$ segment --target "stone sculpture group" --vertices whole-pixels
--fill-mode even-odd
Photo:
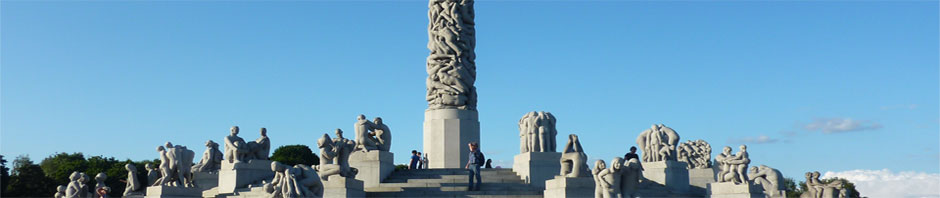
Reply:
[[[355,141],[347,139],[343,137],[343,131],[340,129],[336,129],[335,134],[338,137],[330,139],[329,134],[324,134],[318,141],[318,146],[320,150],[320,165],[316,167],[322,180],[327,180],[332,175],[339,175],[350,178],[354,178],[359,171],[349,166],[349,157],[356,145]]]
[[[157,149],[161,162],[159,168],[162,176],[154,182],[151,186],[165,186],[188,187],[195,187],[191,171],[194,156],[194,152],[188,149],[184,146],[178,145],[174,146],[171,142],[167,142],[164,146],[158,146]]]
[[[357,118],[357,122],[353,125],[356,133],[356,140],[355,150],[370,151],[372,150],[389,151],[391,144],[391,133],[389,127],[383,123],[382,118],[378,117],[374,118],[374,121],[369,121],[364,115],[360,114]]]
[[[612,198],[633,197],[642,176],[642,168],[640,167],[639,160],[635,158],[628,160],[624,165],[624,159],[617,157],[611,160],[611,164],[609,168],[603,160],[596,161],[594,168],[592,171],[594,177],[595,187],[595,198]]]
[[[224,159],[229,163],[242,163],[254,159],[267,160],[269,155],[270,147],[270,140],[267,136],[265,128],[261,128],[260,131],[261,136],[256,140],[248,143],[238,136],[239,130],[238,126],[234,126],[230,128],[231,134],[225,138],[225,148]]]
[[[263,189],[272,198],[310,197],[315,198],[323,197],[324,187],[320,177],[314,167],[301,164],[291,167],[275,161],[271,163],[271,168],[275,173],[275,175],[271,182],[264,184]]]
[[[474,83],[476,78],[475,65],[475,38],[473,0],[431,0],[429,4],[429,20],[428,31],[429,39],[428,46],[430,53],[427,59],[427,69],[428,77],[426,81],[427,89],[426,99],[429,104],[429,110],[440,109],[453,109],[476,110],[477,97]]]
[[[724,147],[722,152],[715,157],[719,167],[719,171],[717,177],[717,182],[732,182],[736,184],[744,183],[748,181],[747,172],[747,168],[750,162],[746,149],[746,145],[741,145],[739,152],[735,154],[731,154],[732,149],[728,146]]]
[[[771,168],[765,165],[751,167],[748,173],[748,176],[754,184],[760,185],[763,187],[765,194],[771,197],[782,197],[786,196],[784,182],[784,178],[782,174],[779,170]]]
[[[699,139],[694,141],[689,140],[680,144],[677,149],[678,153],[677,160],[683,162],[688,162],[688,169],[702,169],[711,168],[711,147],[708,143],[703,140]]]
[[[219,148],[219,144],[209,139],[206,143],[206,149],[201,159],[197,164],[192,167],[192,172],[216,172],[220,169],[221,163],[223,159],[223,155]]]
[[[825,183],[819,180],[820,174],[817,170],[814,172],[808,172],[805,174],[806,178],[806,184],[807,190],[800,195],[800,198],[842,198],[847,197],[847,189],[845,189],[841,180],[834,180],[828,183]]]
[[[555,117],[551,113],[542,111],[538,112],[533,111],[526,114],[519,120],[520,140],[520,153],[533,152],[555,152],[556,148],[556,139],[557,131],[555,127],[556,121]]]
[[[653,125],[651,128],[641,132],[636,141],[638,146],[643,150],[642,162],[672,161],[677,161],[676,151],[675,150],[680,137],[674,130],[661,124],[657,125]]]

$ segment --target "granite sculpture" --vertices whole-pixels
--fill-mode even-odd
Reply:
[[[672,128],[667,127],[662,124],[654,125],[649,129],[643,131],[638,137],[636,141],[638,146],[643,150],[643,162],[670,161],[677,161],[676,151],[676,147],[680,137]]]
[[[160,164],[161,177],[154,182],[153,186],[165,186],[188,187],[194,187],[192,174],[190,170],[194,156],[194,152],[188,149],[184,146],[178,145],[174,146],[171,142],[167,142],[164,146],[158,146],[157,150],[160,155],[161,165]]]
[[[159,168],[156,168],[152,166],[154,165],[147,163],[149,164],[145,164],[145,168],[147,171],[147,183],[143,186],[150,186],[154,185],[156,181],[160,178],[161,174]]]
[[[321,158],[320,165],[316,166],[316,169],[323,180],[327,180],[332,175],[340,175],[349,178],[354,178],[357,173],[357,169],[349,167],[349,157],[355,148],[356,142],[343,137],[343,131],[340,129],[336,129],[335,134],[337,137],[330,140],[328,135],[324,134],[317,142],[321,152],[320,157]]]
[[[106,178],[107,180],[107,175],[104,173],[98,173],[95,177],[96,184],[95,189],[94,187],[96,193],[100,191],[99,190],[103,189],[106,193],[110,193],[111,189],[110,186],[109,188],[105,182]]]
[[[196,165],[192,166],[192,170],[195,174],[195,172],[216,172],[220,170],[222,159],[223,161],[222,153],[219,149],[219,144],[218,144],[211,140],[206,141],[206,148],[200,161]]]
[[[271,165],[272,171],[275,171],[275,176],[270,183],[263,184],[263,188],[269,197],[276,198],[307,197],[323,197],[324,187],[321,178],[313,168],[302,164],[295,165],[294,167],[290,167],[279,162],[274,161]]]
[[[677,149],[678,153],[677,157],[679,161],[688,163],[688,169],[706,169],[711,168],[711,149],[710,144],[701,139],[693,141],[690,140],[686,142],[680,143]]]
[[[580,142],[577,135],[573,134],[569,134],[569,140],[565,147],[560,160],[561,169],[559,175],[571,178],[589,176],[590,173],[586,164],[587,156],[584,152]]]
[[[716,162],[719,166],[719,172],[717,178],[717,182],[731,182],[738,184],[748,181],[746,172],[750,159],[748,158],[748,154],[746,150],[746,145],[741,145],[738,154],[731,154],[731,148],[727,146],[723,148],[723,152],[716,156]]]
[[[81,183],[82,173],[75,171],[69,176],[69,180],[70,180],[64,194],[64,197],[71,198],[75,198],[84,197],[86,194],[81,192],[86,192],[88,191],[83,191],[83,184]]]
[[[555,142],[556,142],[555,138],[557,134],[557,131],[555,127],[556,119],[551,113],[542,111],[538,112],[533,111],[526,114],[521,118],[519,122],[521,153],[530,152],[555,152],[556,148]]]
[[[123,181],[126,182],[125,191],[124,189],[123,196],[126,196],[125,197],[133,195],[138,195],[142,193],[137,193],[137,191],[140,191],[142,186],[140,181],[137,175],[137,168],[133,164],[129,163],[125,165],[125,169],[128,172],[127,179]]]
[[[390,151],[391,141],[391,133],[389,127],[385,125],[381,117],[375,117],[373,121],[374,127],[372,135],[376,137],[378,150],[383,151]]]
[[[803,192],[800,196],[800,198],[844,198],[847,194],[845,189],[841,180],[834,180],[828,183],[825,183],[819,180],[820,174],[817,170],[816,172],[806,172],[806,184],[807,190]]]
[[[631,158],[633,159],[627,160],[623,163],[621,177],[620,186],[619,186],[622,197],[636,197],[637,187],[639,184],[642,177],[642,173],[643,169],[638,158]]]
[[[254,141],[248,143],[238,136],[239,130],[239,126],[234,126],[230,128],[231,134],[225,137],[224,159],[230,163],[241,163],[246,162],[252,159],[256,159],[267,160],[269,156],[270,146],[270,140],[266,134],[266,128],[261,128],[260,131],[261,137]]]
[[[58,185],[56,189],[57,189],[56,193],[54,195],[55,198],[64,198],[65,196],[66,186],[62,185]]]
[[[474,49],[475,45],[474,12],[472,0],[431,0],[429,4],[429,19],[428,32],[429,38],[428,47],[430,53],[427,59],[427,72],[429,76],[426,81],[427,89],[426,99],[429,104],[428,110],[442,109],[476,110],[477,97],[474,83],[476,78]]]
[[[623,197],[621,190],[621,185],[623,173],[623,158],[617,157],[611,160],[611,167],[606,167],[603,160],[598,160],[595,168],[592,172],[595,176],[596,189],[599,186],[600,190],[595,189],[596,194],[595,195],[596,198],[619,198]]]
[[[786,189],[784,185],[784,178],[782,174],[779,170],[763,165],[757,166],[751,167],[748,173],[748,178],[750,178],[752,182],[763,187],[765,194],[771,197],[786,197],[785,191]]]
[[[80,172],[80,176],[79,183],[81,191],[80,192],[80,196],[83,197],[90,197],[92,196],[90,190],[90,188],[87,183],[90,182],[88,175],[83,172]]]
[[[382,119],[379,117],[374,118],[374,121],[369,121],[364,115],[360,114],[357,118],[357,122],[353,125],[356,133],[356,145],[355,150],[359,151],[359,150],[368,152],[373,150],[388,151],[390,150],[391,142],[391,135],[389,127],[383,123]]]

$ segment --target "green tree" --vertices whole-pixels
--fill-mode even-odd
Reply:
[[[81,153],[74,153],[70,154],[66,153],[56,153],[42,160],[39,165],[42,169],[46,176],[54,180],[59,185],[66,185],[69,181],[68,177],[72,172],[77,171],[85,172],[88,168],[88,164],[83,154]],[[90,174],[90,178],[95,176]]]
[[[55,191],[56,185],[50,178],[46,177],[40,166],[33,163],[28,156],[19,156],[14,161],[13,174],[11,175],[10,182],[5,193],[1,196],[12,197],[49,197],[53,195]]]
[[[306,145],[286,145],[275,149],[270,159],[273,161],[277,161],[291,166],[298,164],[313,165],[319,165],[319,158],[313,154],[312,150]]]
[[[5,195],[7,187],[10,181],[10,177],[9,173],[10,169],[6,166],[7,160],[3,159],[4,155],[0,155],[0,196]]]
[[[786,197],[795,198],[797,198],[802,194],[803,190],[799,189],[797,184],[794,179],[790,178],[785,178],[784,182],[784,186],[786,191]]]

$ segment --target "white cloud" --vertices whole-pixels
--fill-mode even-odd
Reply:
[[[826,178],[838,177],[847,179],[856,185],[856,188],[862,196],[871,197],[893,197],[916,198],[940,198],[940,174],[919,172],[894,172],[887,169],[881,170],[852,170],[840,172],[827,172],[821,177]]]
[[[822,119],[816,119],[813,123],[807,124],[804,128],[811,131],[821,131],[824,133],[832,133],[845,132],[856,131],[873,130],[883,128],[880,124],[870,121],[864,121],[854,120],[850,118],[826,118]]]
[[[741,143],[748,144],[757,144],[774,143],[779,141],[779,139],[773,138],[771,138],[765,135],[759,135],[761,136],[753,137],[746,137],[738,139],[733,139],[729,140],[730,143],[735,144]]]

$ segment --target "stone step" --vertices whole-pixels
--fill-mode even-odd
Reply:
[[[373,192],[387,192],[410,191],[466,191],[468,184],[466,183],[456,183],[434,184],[429,184],[426,186],[416,185],[409,183],[401,183],[404,185],[386,184],[382,184],[378,187],[367,188],[366,191]],[[516,184],[509,184],[502,183],[498,184],[481,184],[481,190],[486,191],[504,191],[508,190],[529,191],[541,191],[541,189],[533,187],[527,184],[520,183]]]
[[[464,178],[440,179],[404,179],[390,178],[383,181],[382,183],[465,183],[469,182],[469,178],[464,177]],[[497,178],[481,177],[482,183],[525,183],[518,178]]]
[[[410,191],[393,192],[367,192],[367,197],[542,197],[542,191],[514,191],[510,190],[496,191],[485,190],[477,191],[461,191],[457,190],[449,191]]]

